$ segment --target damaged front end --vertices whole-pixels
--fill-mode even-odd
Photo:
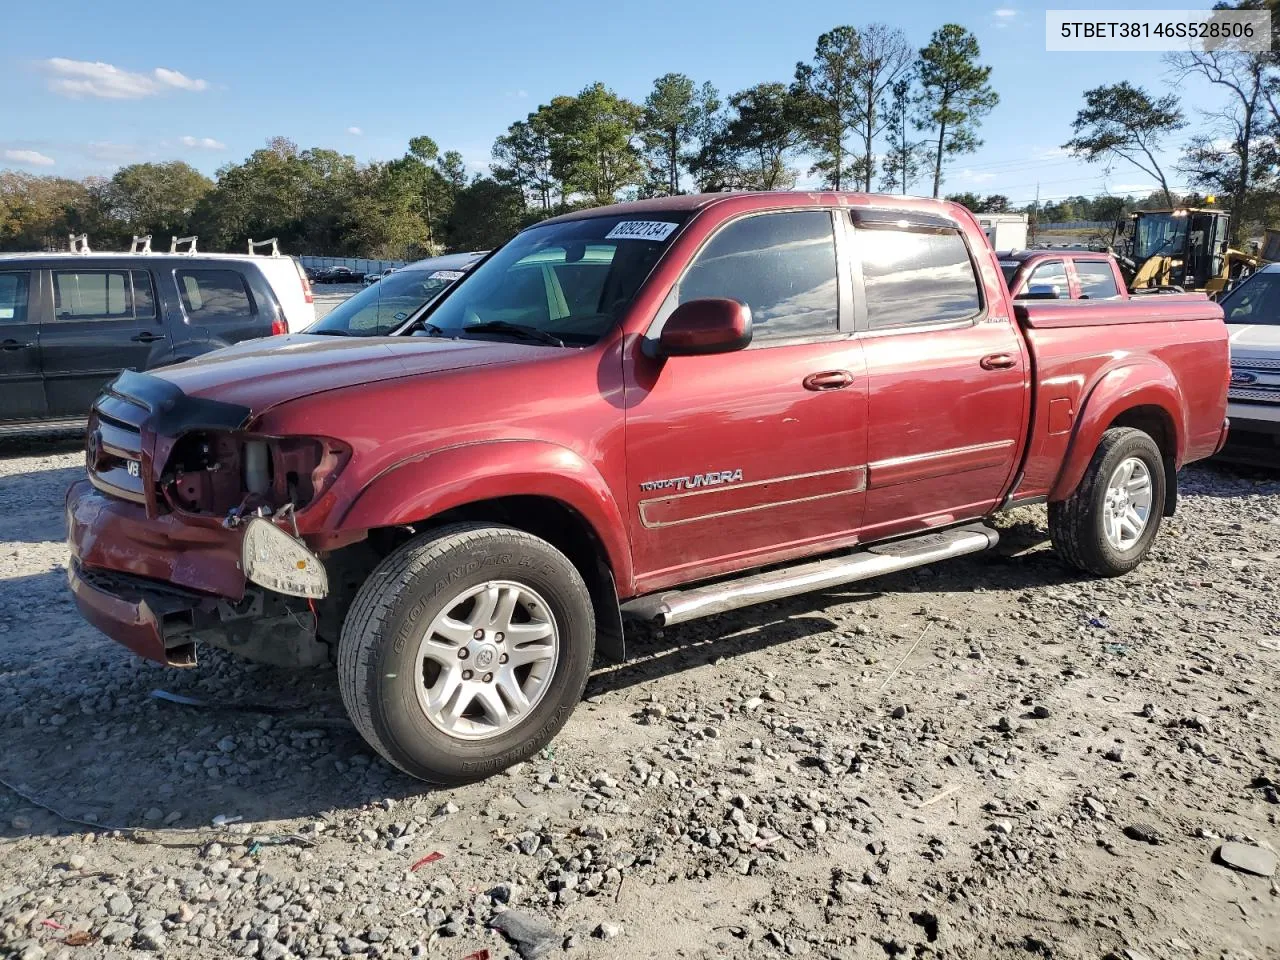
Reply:
[[[165,379],[126,371],[96,401],[87,427],[87,479],[70,488],[67,503],[71,588],[82,614],[103,632],[142,656],[175,666],[194,666],[196,642],[223,647],[247,658],[280,665],[314,665],[328,661],[339,623],[324,563],[299,534],[297,515],[322,497],[352,455],[349,446],[325,437],[267,437],[248,430],[253,412],[241,406],[190,396]]]

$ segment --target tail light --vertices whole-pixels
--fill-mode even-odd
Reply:
[[[284,335],[289,333],[287,322],[282,318],[278,317],[272,321],[271,332],[271,336]]]
[[[300,279],[304,295],[304,299],[307,304],[313,304],[314,300],[313,291],[309,280],[302,266],[298,260],[293,260]]]

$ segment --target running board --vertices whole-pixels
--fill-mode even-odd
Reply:
[[[666,591],[633,599],[622,604],[623,615],[667,626],[748,606],[858,581],[988,549],[998,543],[998,532],[982,524],[972,524],[872,546],[856,553],[791,566],[683,590]]]

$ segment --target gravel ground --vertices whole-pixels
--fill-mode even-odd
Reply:
[[[1082,581],[1056,561],[1045,545],[1042,508],[1008,515],[999,551],[881,580],[874,589],[835,590],[651,634],[632,634],[633,663],[595,673],[585,703],[544,755],[479,785],[436,792],[395,772],[370,753],[345,720],[331,671],[279,672],[205,650],[197,670],[166,670],[133,658],[80,621],[65,591],[62,497],[81,460],[71,444],[28,441],[0,449],[0,717],[0,954],[25,960],[124,957],[559,957],[821,957],[1258,958],[1280,956],[1280,896],[1274,880],[1225,865],[1251,855],[1265,873],[1280,846],[1280,594],[1280,480],[1213,467],[1187,470],[1178,517],[1166,524],[1150,561],[1122,581]],[[201,699],[202,707],[159,701],[156,689]]]
[[[318,320],[324,317],[338,305],[364,288],[358,284],[322,284],[313,286],[314,303],[316,318]]]

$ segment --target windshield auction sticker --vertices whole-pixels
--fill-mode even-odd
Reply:
[[[630,239],[656,241],[660,242],[666,239],[677,227],[676,223],[661,221],[624,221],[619,223],[606,235],[605,239]]]
[[[1046,51],[1210,51],[1222,49],[1256,52],[1270,51],[1272,42],[1270,10],[1184,10],[1080,9],[1046,11]]]

